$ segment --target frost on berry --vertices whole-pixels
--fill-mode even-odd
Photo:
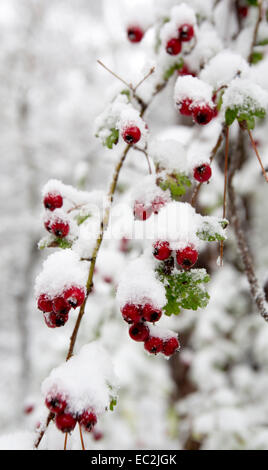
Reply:
[[[94,412],[90,410],[86,410],[78,417],[78,421],[85,431],[90,432],[93,428],[97,422],[97,418]]]
[[[141,318],[141,314],[140,307],[136,305],[127,303],[121,310],[123,318],[127,323],[137,323],[139,322]]]
[[[215,105],[212,107],[207,104],[199,104],[201,105],[192,106],[192,110],[193,118],[196,123],[200,125],[205,125],[209,123],[215,116]]]
[[[51,412],[56,414],[61,413],[64,411],[67,405],[66,397],[60,394],[54,394],[56,395],[50,394],[52,395],[48,395],[45,400],[45,403],[47,407]]]
[[[145,350],[152,354],[157,354],[163,351],[163,342],[162,338],[156,337],[150,337],[145,341],[144,346]]]
[[[188,75],[183,76],[178,77],[175,85],[174,96],[175,103],[178,109],[182,114],[189,115],[195,111],[196,115],[198,110],[205,110],[208,114],[208,109],[212,111],[215,106],[212,99],[213,91],[212,87],[208,84],[198,78]],[[212,115],[208,122],[214,117],[212,112]]]
[[[72,286],[70,287],[64,291],[64,300],[74,309],[81,306],[84,301],[85,297],[85,289],[82,287]]]
[[[198,166],[194,168],[194,178],[199,182],[204,183],[202,182],[207,182],[210,178],[212,174],[211,168],[209,164],[204,163],[204,164]]]
[[[129,127],[125,127],[122,131],[122,136],[124,140],[127,144],[133,144],[137,143],[140,139],[141,137],[141,133],[140,129],[136,126],[127,126]]]
[[[192,246],[188,246],[176,252],[176,258],[178,265],[182,267],[184,269],[190,269],[196,262],[198,258],[198,253],[196,249],[195,250]]]
[[[163,354],[168,357],[172,355],[178,350],[179,350],[179,342],[177,338],[176,337],[172,337],[165,340],[164,339],[163,348]]]
[[[47,209],[51,211],[53,211],[57,208],[61,208],[63,204],[63,199],[60,193],[49,193],[47,194],[46,194],[43,200],[44,206]]]
[[[180,26],[178,32],[180,41],[184,42],[188,42],[189,41],[193,38],[194,34],[194,29],[193,25],[185,23]]]
[[[59,414],[56,415],[55,423],[58,429],[64,433],[70,433],[75,428],[76,424],[77,421],[75,416],[70,413],[66,412]]]
[[[148,303],[142,307],[142,319],[145,321],[154,323],[155,322],[159,321],[162,315],[162,310],[160,309],[155,308],[154,306]]]
[[[179,39],[175,38],[172,38],[167,42],[166,47],[166,52],[171,55],[174,56],[174,55],[178,55],[181,51],[182,45],[181,47],[181,42]]]
[[[38,309],[44,312],[51,312],[52,310],[52,300],[46,295],[48,294],[41,294],[38,298],[37,303]]]
[[[171,252],[169,242],[165,241],[157,241],[153,246],[153,254],[156,259],[161,260],[166,260],[171,254]]]

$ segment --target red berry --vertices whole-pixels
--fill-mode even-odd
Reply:
[[[30,414],[32,413],[34,409],[34,405],[28,405],[24,407],[24,413],[26,414]]]
[[[159,196],[157,196],[152,202],[152,209],[155,214],[158,214],[159,210],[166,204],[166,201]]]
[[[127,144],[133,144],[137,143],[140,139],[141,137],[141,133],[140,129],[136,126],[129,126],[131,127],[126,127],[122,132],[122,136],[124,140]]]
[[[169,40],[166,45],[166,52],[171,55],[174,56],[174,55],[178,55],[181,51],[182,46],[180,40],[176,38],[173,38]]]
[[[52,310],[52,300],[45,294],[41,294],[38,298],[37,305],[39,310],[43,311],[44,312],[51,312]]]
[[[246,6],[242,6],[238,8],[238,13],[241,18],[246,18],[248,14],[248,7]]]
[[[82,415],[78,418],[78,420],[80,424],[86,431],[90,432],[94,426],[97,422],[97,419],[96,414],[90,411],[84,411]]]
[[[194,34],[194,29],[192,25],[188,24],[183,24],[179,29],[179,37],[180,41],[187,42],[191,40],[193,38]]]
[[[208,105],[201,105],[199,106],[194,106],[192,110],[193,118],[195,122],[201,125],[205,125],[209,123],[215,115],[214,114],[214,108],[212,108]]]
[[[129,330],[129,334],[130,336],[133,340],[141,342],[146,340],[149,336],[149,330],[147,326],[145,324],[141,323],[136,323],[132,325]]]
[[[164,355],[169,356],[173,355],[179,348],[179,342],[177,338],[176,337],[172,337],[164,341],[163,350]]]
[[[144,204],[137,201],[135,201],[134,208],[134,217],[138,220],[147,220],[151,215],[153,211],[153,208],[151,207],[146,208]]]
[[[162,311],[159,309],[155,308],[150,304],[145,304],[142,310],[142,318],[144,321],[153,322],[153,323],[157,321],[161,318],[162,314]]]
[[[179,76],[190,75],[194,77],[197,75],[193,72],[191,72],[187,65],[187,64],[184,63],[182,68],[178,70],[178,74]]]
[[[75,417],[70,413],[60,413],[62,414],[57,414],[56,417],[55,422],[58,429],[65,433],[67,432],[71,432],[75,427],[76,423],[77,422]]]
[[[44,313],[44,318],[46,325],[50,328],[54,328],[64,326],[65,324],[68,320],[68,313],[64,314],[57,314],[53,312],[49,312],[51,313]]]
[[[44,223],[44,225],[45,229],[49,232],[51,232],[51,222],[50,220],[46,220]]]
[[[67,405],[67,403],[63,396],[59,393],[54,396],[50,396],[46,398],[45,403],[48,409],[53,413],[58,414],[63,413]]]
[[[136,26],[129,26],[127,30],[127,34],[129,41],[133,43],[137,43],[141,41],[144,35],[144,32],[140,27]]]
[[[51,224],[51,230],[52,232],[56,237],[63,238],[67,236],[70,228],[68,223],[60,220],[57,220]]]
[[[192,114],[192,108],[191,110],[192,100],[187,98],[178,103],[178,107],[181,114],[187,116],[191,116]]]
[[[198,258],[198,252],[193,248],[189,246],[188,246],[181,250],[177,250],[176,255],[177,263],[186,270],[191,268],[196,262]]]
[[[149,337],[149,340],[148,338],[146,342],[145,340],[144,346],[145,350],[153,354],[158,354],[156,353],[162,352],[163,346],[163,341],[161,338],[157,337]]]
[[[57,208],[61,208],[63,204],[63,200],[62,196],[58,193],[48,193],[44,198],[43,202],[46,209],[50,209],[48,210],[53,211]]]
[[[136,305],[132,304],[127,304],[123,307],[122,312],[123,319],[129,324],[134,323],[138,323],[140,320],[140,313],[139,309]]]
[[[74,309],[81,306],[83,304],[85,297],[85,292],[83,288],[72,286],[64,292],[64,300]]]
[[[162,241],[157,241],[153,246],[154,249],[153,254],[155,258],[162,261],[163,260],[165,260],[170,257],[170,256],[172,252],[170,249],[169,242],[165,241],[161,242]]]
[[[66,314],[70,311],[71,307],[70,306],[67,302],[64,297],[60,296],[54,298],[52,304],[53,308],[53,312],[57,314]]]
[[[203,183],[209,180],[212,174],[212,171],[210,165],[205,163],[195,168],[194,169],[194,178],[198,181],[202,183]]]

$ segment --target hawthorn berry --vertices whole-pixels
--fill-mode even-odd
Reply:
[[[38,299],[37,303],[38,309],[44,312],[51,312],[52,310],[52,300],[46,295],[48,294],[41,294],[38,298]]]
[[[127,30],[127,36],[130,42],[135,43],[137,43],[141,41],[144,35],[144,31],[138,26],[129,26]]]
[[[153,249],[153,254],[155,258],[162,261],[168,259],[170,256],[172,252],[170,249],[169,242],[165,241],[161,242],[162,241],[158,241],[153,245],[154,251]]]
[[[187,116],[191,116],[192,114],[192,108],[191,110],[192,100],[187,98],[178,103],[178,107],[181,114]]]
[[[172,56],[177,55],[181,52],[182,45],[180,40],[176,38],[172,38],[167,42],[166,47],[166,52]]]
[[[176,256],[177,262],[181,267],[187,270],[191,268],[196,262],[198,258],[198,254],[197,250],[196,250],[190,246],[188,246],[183,249],[176,252]]]
[[[67,302],[63,296],[57,296],[59,297],[55,297],[52,302],[53,312],[57,314],[66,314],[70,311],[71,307]]]
[[[144,321],[153,322],[153,323],[157,321],[161,318],[162,314],[162,311],[159,309],[155,308],[150,304],[146,303],[142,309],[142,318]]]
[[[82,415],[78,418],[78,420],[80,424],[86,431],[90,432],[93,428],[97,422],[97,418],[95,414],[91,411],[84,411]]]
[[[177,338],[176,337],[172,337],[164,341],[163,347],[163,351],[162,351],[164,355],[169,356],[173,355],[179,348],[179,342]]]
[[[157,196],[152,202],[152,211],[156,214],[158,214],[159,210],[166,204],[166,201],[162,198],[159,196]]]
[[[181,25],[178,31],[179,33],[179,37],[180,41],[184,42],[188,42],[189,41],[193,38],[194,34],[194,29],[192,25],[190,24],[185,24]]]
[[[57,314],[53,312],[48,312],[50,313],[44,313],[44,318],[46,325],[50,328],[55,328],[60,327],[65,325],[65,324],[68,320],[68,313],[64,314]]]
[[[49,232],[51,232],[51,222],[50,220],[46,220],[44,223],[44,225],[45,229]]]
[[[85,299],[85,293],[84,289],[76,286],[73,286],[69,288],[64,292],[64,300],[74,309],[81,306],[83,303]]]
[[[60,220],[57,220],[51,224],[51,231],[56,237],[63,238],[67,236],[69,232],[70,228],[68,223]]]
[[[150,337],[145,341],[144,346],[145,350],[151,353],[152,354],[156,354],[160,352],[162,352],[163,346],[163,341],[161,338],[157,337]]]
[[[215,115],[214,108],[211,108],[209,105],[206,104],[193,107],[192,112],[194,121],[200,125],[205,125],[209,123]]]
[[[59,413],[61,414],[57,414],[56,417],[55,422],[58,429],[65,433],[68,432],[70,432],[75,428],[77,420],[76,419],[71,413]]]
[[[183,67],[178,70],[178,74],[179,76],[190,75],[194,77],[197,75],[194,72],[190,71],[190,70],[186,63],[185,64],[184,62]]]
[[[124,140],[127,144],[133,144],[137,143],[140,139],[141,137],[141,133],[140,129],[136,126],[131,126],[124,128],[124,130],[122,132],[122,136]]]
[[[132,304],[127,304],[123,307],[122,312],[123,319],[129,324],[134,323],[139,323],[140,319],[140,313],[139,309],[136,305]]]
[[[130,327],[129,332],[130,337],[135,341],[137,341],[141,342],[146,341],[149,336],[149,330],[147,326],[145,324],[141,323],[135,323]]]
[[[212,174],[212,171],[210,165],[206,163],[194,168],[194,178],[201,183],[203,183],[209,180]]]
[[[57,414],[63,413],[67,405],[67,403],[63,396],[59,393],[54,396],[50,396],[46,398],[45,403],[47,407],[52,413]]]
[[[241,18],[246,18],[248,14],[248,7],[246,6],[242,6],[238,7],[238,13]]]
[[[61,208],[63,204],[63,199],[60,193],[48,193],[44,198],[43,202],[45,208],[51,210],[49,211],[53,211],[57,208]]]
[[[143,221],[148,219],[151,215],[153,211],[153,208],[151,207],[146,207],[144,204],[137,201],[135,201],[134,206],[133,213],[134,211],[134,216],[137,220],[141,220]]]

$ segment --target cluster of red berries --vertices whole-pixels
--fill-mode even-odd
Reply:
[[[198,252],[193,246],[189,245],[184,248],[176,251],[176,260],[179,266],[184,269],[187,270],[193,267],[196,262],[198,258]],[[153,254],[155,258],[161,261],[165,261],[172,255],[172,251],[170,245],[168,241],[158,241],[153,245],[154,251],[153,249]]]
[[[137,43],[141,41],[144,35],[144,32],[142,28],[138,26],[134,25],[133,26],[129,26],[127,29],[127,36],[130,42],[135,43]]]
[[[45,220],[44,225],[47,231],[59,238],[63,238],[67,236],[70,230],[69,222],[63,220],[59,217],[50,217]],[[61,194],[57,192],[50,192],[45,195],[43,201],[44,207],[48,210],[52,212],[56,209],[61,208],[63,204],[63,198]]]
[[[145,205],[143,202],[135,201],[134,206],[133,213],[134,211],[134,217],[138,220],[147,220],[154,212],[154,214],[158,214],[159,210],[166,204],[165,200],[159,196],[157,196],[151,203],[149,206]]]
[[[68,405],[67,401],[64,396],[60,394],[57,394],[53,396],[48,396],[45,401],[46,406],[52,413],[56,415],[55,422],[56,425],[59,430],[65,433],[73,431],[78,421],[80,425],[85,431],[90,432],[93,428],[97,422],[97,418],[95,413],[90,409],[85,410],[81,413],[71,413],[68,409]]]
[[[54,328],[64,326],[68,320],[69,314],[70,309],[80,307],[83,303],[85,299],[85,291],[83,287],[72,286],[64,290],[62,294],[54,297],[53,298],[45,293],[42,293],[38,298],[37,303],[38,309],[42,311],[44,315],[45,322],[49,328]]]
[[[141,132],[139,128],[140,127],[134,126],[127,126],[129,127],[125,127],[122,131],[122,137],[125,142],[130,145],[136,144],[140,139],[141,137]]]
[[[182,24],[178,29],[178,33],[177,37],[174,37],[169,40],[166,45],[166,52],[171,55],[177,55],[181,52],[182,46],[182,42],[188,42],[193,38],[194,34],[194,29],[193,25],[189,24]]]
[[[146,323],[155,323],[162,317],[162,310],[155,308],[152,304],[148,303],[144,305],[138,305],[127,303],[121,310],[123,318],[127,323],[131,325],[129,329],[129,336],[135,341],[140,342],[144,342],[144,346],[145,350],[152,354],[162,353],[168,357],[175,353],[179,348],[179,342],[176,336],[170,336],[164,339],[154,334],[151,334],[150,329]]]
[[[213,118],[217,116],[218,112],[216,106],[213,107],[206,103],[202,103],[194,105],[192,100],[190,98],[186,98],[181,101],[177,103],[178,108],[181,114],[187,116],[192,116],[194,121],[195,122],[200,125],[205,125],[209,123]]]

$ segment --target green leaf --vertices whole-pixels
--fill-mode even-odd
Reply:
[[[176,70],[180,70],[183,66],[184,62],[183,59],[180,59],[180,61],[174,64],[168,69],[164,72],[164,76],[163,77],[166,82],[172,75],[173,75]]]
[[[114,144],[115,146],[118,142],[119,137],[119,133],[118,129],[112,128],[111,130],[111,134],[107,137],[104,143],[104,147],[105,146],[110,149],[112,149]]]
[[[90,217],[91,217],[91,214],[87,214],[83,215],[78,214],[76,218],[78,226],[79,225],[80,225],[84,222]]]
[[[197,232],[196,234],[201,240],[210,242],[213,241],[223,241],[227,238],[224,233],[223,230],[227,227],[229,223],[226,219],[216,220],[216,218],[212,217],[206,217],[202,218],[204,219],[201,226]]]
[[[252,6],[258,6],[258,0],[247,0],[248,4]]]
[[[113,411],[115,406],[117,405],[117,400],[116,398],[112,398],[110,402],[110,410]]]
[[[129,89],[126,89],[122,90],[120,94],[122,95],[126,95],[128,98],[128,100],[130,100],[131,94],[130,95],[130,90]]]
[[[237,116],[237,111],[236,109],[232,109],[228,108],[225,113],[225,121],[228,126],[229,126],[233,123]]]
[[[207,306],[210,297],[205,288],[204,284],[209,282],[210,278],[205,269],[193,269],[189,271],[176,271],[169,275],[163,274],[163,267],[158,268],[158,275],[160,280],[164,285],[166,292],[167,303],[164,308],[164,312],[167,316],[178,315],[182,309],[196,310],[199,308],[203,308]]]
[[[175,173],[177,174],[168,175],[165,180],[161,180],[159,183],[160,188],[164,190],[165,191],[169,189],[171,194],[172,199],[177,200],[186,193],[186,189],[187,187],[191,187],[191,182],[187,175],[181,173]]]
[[[255,51],[252,53],[251,60],[252,64],[256,64],[257,63],[263,59],[263,53]]]
[[[70,248],[72,247],[72,243],[68,240],[64,238],[56,238],[55,242],[58,246],[60,248],[65,249]]]
[[[259,46],[263,46],[268,45],[268,38],[266,38],[260,41],[255,45]]]

